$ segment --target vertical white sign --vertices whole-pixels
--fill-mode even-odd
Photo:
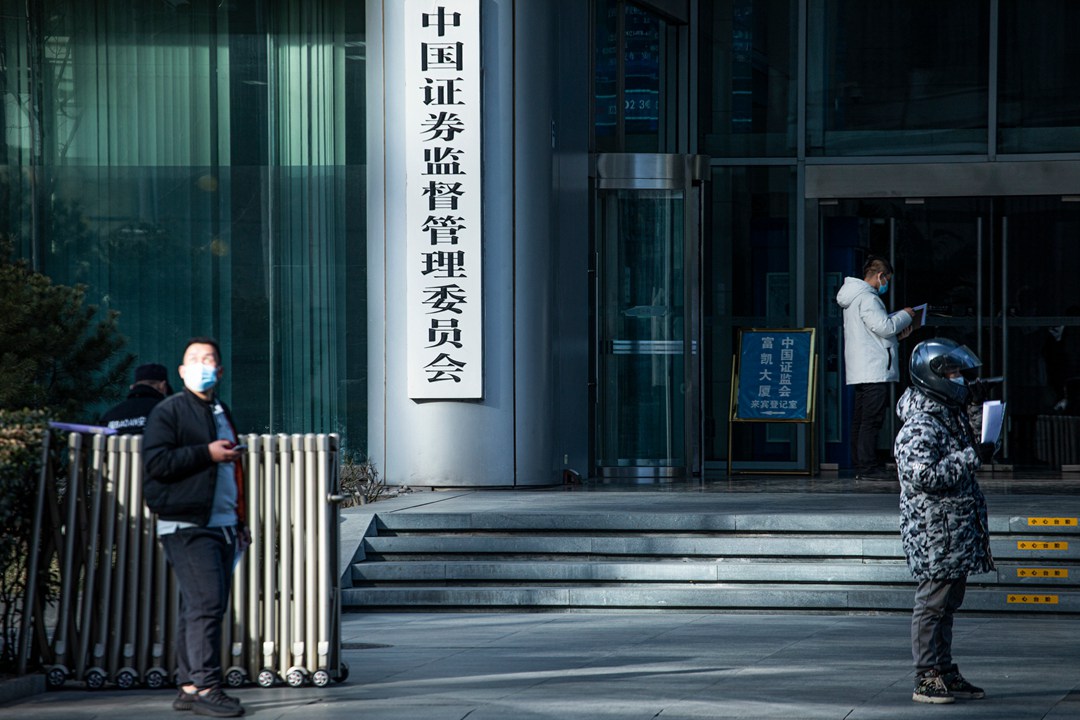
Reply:
[[[463,400],[483,398],[483,353],[481,260],[482,252],[480,57],[480,0],[405,0],[405,103],[407,295],[407,350],[409,398],[421,400]]]

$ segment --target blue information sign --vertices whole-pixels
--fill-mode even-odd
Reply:
[[[736,420],[787,421],[811,421],[811,380],[813,373],[813,329],[786,329],[768,330],[754,329],[741,331],[737,386],[737,400],[734,416]]]

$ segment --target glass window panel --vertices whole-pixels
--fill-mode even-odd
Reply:
[[[227,372],[221,393],[232,404],[240,432],[338,432],[357,451],[366,445],[366,359],[364,84],[364,5],[340,0],[320,0],[299,5],[267,0],[251,3],[151,3],[129,0],[102,3],[50,0],[26,23],[26,3],[1,0],[4,17],[21,18],[0,28],[4,52],[20,60],[0,67],[0,100],[5,128],[0,153],[0,232],[16,238],[16,250],[59,283],[86,283],[89,302],[120,312],[120,329],[139,362],[160,361],[171,369],[173,386],[183,342],[193,334],[213,334],[220,340]]]
[[[807,154],[822,156],[986,153],[987,149],[989,4],[983,0],[886,0],[870,2],[859,0],[810,0],[808,25]]]
[[[594,149],[599,152],[660,152],[670,131],[667,114],[671,114],[671,107],[664,101],[668,85],[672,82],[671,63],[668,58],[672,44],[668,24],[655,14],[622,0],[599,0],[594,4],[593,53],[593,120]],[[622,87],[622,101],[620,106],[620,80]]]
[[[626,152],[656,152],[660,150],[661,74],[662,40],[666,23],[651,13],[628,4],[625,7],[625,95],[624,102],[626,145]]]
[[[619,70],[618,51],[618,21],[620,5],[619,0],[596,0],[595,13],[593,47],[594,58],[593,79],[593,117],[595,148],[598,152],[619,151],[617,143],[618,99],[618,74]]]
[[[702,152],[714,156],[793,156],[796,151],[797,8],[795,0],[734,0],[726,3],[701,3],[699,14],[700,78],[699,127]]]
[[[1000,66],[998,124],[998,150],[1007,153],[1034,152],[1080,152],[1080,50],[1075,35],[1080,26],[1080,3],[1070,0],[1002,0],[1000,28]]]
[[[704,353],[705,461],[715,461],[727,458],[727,430],[731,383],[731,359],[736,350],[739,328],[794,326],[797,269],[792,261],[796,245],[795,220],[796,174],[794,167],[715,167],[712,176],[712,234],[705,237],[703,281]],[[740,428],[754,444],[752,452],[740,453],[736,459],[793,461],[790,427],[744,427]]]
[[[685,466],[685,358],[682,350],[686,331],[684,233],[684,197],[680,191],[620,190],[603,192],[600,228],[602,266],[598,323],[601,343],[599,401],[600,430],[597,445],[597,463],[603,467]]]

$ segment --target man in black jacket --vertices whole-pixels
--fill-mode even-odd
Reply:
[[[172,393],[167,377],[167,370],[163,365],[154,363],[139,365],[135,370],[135,381],[131,386],[126,399],[108,410],[102,417],[98,424],[115,430],[119,434],[137,434],[142,433],[150,412],[159,402]]]
[[[222,623],[228,600],[235,557],[251,539],[243,524],[242,451],[228,410],[214,395],[223,374],[219,347],[213,338],[199,337],[188,341],[179,371],[186,389],[160,402],[148,417],[144,435],[144,497],[148,507],[158,515],[158,535],[177,579],[180,595],[177,643],[178,683],[180,689],[172,707],[214,717],[233,717],[245,714],[241,702],[223,693],[221,651]]]

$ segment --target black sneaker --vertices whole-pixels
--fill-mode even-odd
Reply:
[[[174,700],[172,704],[173,709],[179,711],[188,711],[192,709],[196,693],[190,693],[181,688],[178,692],[178,696]]]
[[[957,698],[968,699],[980,699],[985,697],[984,690],[970,683],[957,670],[949,672],[945,673],[941,676],[947,688],[952,695]]]
[[[238,717],[245,714],[245,710],[238,699],[226,695],[219,686],[214,686],[208,692],[196,694],[191,709],[195,714],[216,717]]]
[[[936,671],[930,671],[924,674],[916,676],[916,682],[912,697],[912,701],[933,704],[943,704],[955,702],[955,698],[946,685],[941,675]]]

